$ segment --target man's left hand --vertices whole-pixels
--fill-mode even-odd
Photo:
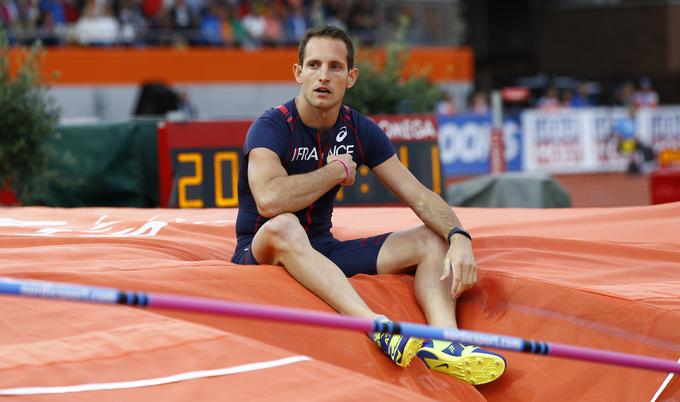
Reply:
[[[459,297],[462,292],[472,287],[477,282],[477,267],[470,240],[466,237],[459,234],[451,237],[451,244],[444,260],[443,274],[440,280],[445,280],[453,273],[451,292],[451,296],[455,299]]]

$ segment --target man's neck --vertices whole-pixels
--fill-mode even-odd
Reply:
[[[336,123],[341,105],[340,104],[330,109],[320,109],[308,104],[300,95],[295,98],[295,105],[302,121],[307,127],[319,129],[324,129],[333,127]]]

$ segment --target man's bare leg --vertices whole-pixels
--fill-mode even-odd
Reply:
[[[330,260],[312,248],[306,233],[295,216],[291,214],[282,214],[271,219],[261,227],[255,236],[251,245],[253,254],[258,262],[263,264],[282,265],[294,279],[323,300],[341,314],[374,319],[380,315],[371,310],[361,298],[340,269]]]
[[[252,242],[253,254],[258,262],[268,264],[283,265],[296,280],[323,300],[341,314],[367,318],[374,320],[381,316],[370,309],[361,298],[340,269],[330,260],[312,248],[307,235],[293,214],[282,214],[270,220],[261,227]],[[423,344],[421,339],[404,337],[397,335],[375,333],[368,336],[397,364],[404,367],[408,365]]]
[[[426,227],[422,226],[418,228],[394,233],[387,238],[380,251],[378,259],[378,273],[395,273],[408,272],[410,267],[416,266],[415,293],[418,301],[429,323],[437,326],[456,327],[455,310],[455,300],[451,295],[451,274],[445,281],[441,280],[445,255],[448,247],[444,240]],[[450,375],[472,384],[483,384],[493,381],[502,375],[506,366],[505,359],[499,355],[471,345],[463,345],[457,342],[439,341],[427,341],[417,354],[430,369]]]
[[[428,321],[432,325],[447,327],[456,327],[455,308],[455,300],[451,295],[451,275],[447,280],[441,281],[444,261],[447,245],[444,239],[425,226],[392,233],[386,240],[379,253],[378,260],[378,273],[401,273],[412,272],[415,267],[415,283],[414,288],[416,297]]]

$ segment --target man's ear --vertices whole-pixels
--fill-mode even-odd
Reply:
[[[358,68],[354,67],[355,68],[350,69],[348,73],[347,86],[348,89],[353,87],[358,79],[359,73],[359,72]]]
[[[294,64],[293,67],[293,71],[294,77],[297,83],[302,83],[301,73],[302,71],[302,66],[298,64]]]

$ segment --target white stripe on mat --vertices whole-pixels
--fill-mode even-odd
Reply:
[[[8,389],[0,389],[0,396],[19,395],[56,394],[108,390],[125,389],[160,385],[194,379],[221,376],[272,368],[291,364],[299,362],[313,360],[307,356],[300,355],[281,359],[263,362],[253,363],[219,369],[188,372],[165,377],[132,381],[105,383],[97,383],[63,386],[10,388]]]
[[[662,384],[653,397],[650,402],[656,402],[657,400],[670,382],[674,376],[674,373],[669,373],[668,375]],[[680,363],[680,359],[678,359],[678,363]]]

